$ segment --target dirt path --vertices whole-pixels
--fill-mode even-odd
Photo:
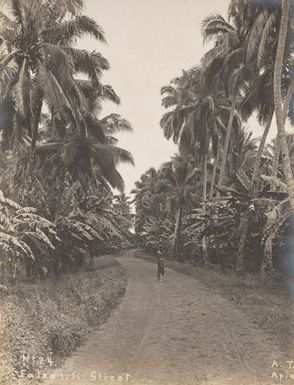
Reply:
[[[122,303],[114,312],[110,319],[92,336],[90,340],[71,357],[60,370],[55,372],[56,379],[49,384],[64,384],[125,383],[142,384],[191,385],[189,384],[225,385],[232,384],[245,385],[285,383],[271,378],[273,371],[280,375],[280,369],[272,368],[273,360],[281,361],[281,356],[262,331],[255,328],[237,308],[225,299],[211,292],[196,280],[169,269],[165,280],[158,283],[155,278],[155,265],[128,256],[119,258],[119,262],[126,268],[128,275],[128,286],[126,295]]]

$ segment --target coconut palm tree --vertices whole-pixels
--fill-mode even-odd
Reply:
[[[289,48],[290,44],[287,44],[287,35],[289,38],[290,32],[288,32],[289,27],[293,22],[293,10],[289,0],[283,0],[282,5],[282,13],[280,21],[279,37],[277,49],[275,57],[274,82],[274,97],[276,120],[278,131],[278,140],[282,157],[283,168],[288,190],[291,206],[294,211],[294,181],[286,138],[285,125],[286,119],[288,115],[290,103],[293,97],[294,85],[291,58],[287,57],[287,53],[291,53]],[[283,97],[283,86],[282,84],[284,80],[282,76],[286,66],[289,70],[289,76],[292,76],[291,80],[284,98]]]
[[[226,121],[229,111],[228,102],[223,93],[216,90],[213,93],[210,88],[206,86],[204,71],[201,67],[196,67],[187,72],[184,72],[182,77],[176,80],[176,88],[173,92],[172,87],[166,87],[162,89],[163,95],[168,94],[163,99],[163,105],[167,107],[175,104],[175,108],[164,115],[161,121],[161,125],[165,135],[168,139],[173,136],[174,141],[179,143],[180,153],[192,155],[195,159],[199,158],[202,165],[203,187],[202,201],[203,203],[203,210],[205,211],[207,196],[208,174],[207,170],[209,149],[211,148],[214,160],[210,189],[210,196],[212,198],[219,156],[221,137],[225,131],[225,126],[223,122]],[[207,262],[205,237],[203,243],[204,260]],[[237,117],[233,116],[232,126],[240,124]]]
[[[276,147],[278,146],[277,139],[277,135],[267,146],[267,155],[271,161],[272,169],[273,169],[275,161],[277,160],[275,158],[276,154]],[[291,164],[291,167],[294,173],[294,135],[291,133],[287,133],[286,136],[288,150]],[[283,173],[282,160],[281,153],[278,159],[277,170],[277,177],[274,177],[275,180],[277,178],[280,179],[285,183],[285,177]],[[273,183],[274,185],[274,180]]]
[[[121,216],[131,223],[132,218],[131,207],[131,202],[130,197],[125,194],[125,192],[122,192],[122,193],[118,195],[114,195],[114,203],[113,205],[114,207]]]
[[[181,245],[181,231],[183,210],[188,207],[192,208],[192,203],[195,199],[195,175],[197,171],[186,159],[180,156],[174,156],[171,161],[165,163],[160,167],[159,174],[159,180],[157,186],[157,191],[166,193],[168,206],[170,211],[175,211],[175,221],[174,232],[171,249],[171,257],[181,259],[182,248]]]
[[[135,227],[136,233],[140,233],[145,223],[148,216],[153,217],[157,216],[161,221],[161,218],[165,201],[163,194],[159,194],[157,188],[159,177],[159,172],[155,168],[151,167],[141,176],[139,181],[135,182],[135,187],[130,193],[135,195],[132,203],[134,203],[136,211],[136,222]]]
[[[255,63],[257,70],[262,73],[260,77],[268,77],[271,81],[263,85],[264,90],[262,92],[265,97],[260,97],[259,100],[267,100],[267,105],[272,105],[271,110],[275,110],[277,123],[279,121],[278,130],[279,134],[274,147],[274,156],[272,172],[272,181],[271,188],[276,189],[275,181],[278,174],[280,151],[283,146],[283,163],[285,175],[287,174],[289,194],[293,196],[293,174],[291,168],[291,161],[289,158],[289,147],[284,127],[287,116],[292,117],[289,107],[293,92],[293,79],[291,83],[291,75],[293,70],[291,60],[291,44],[286,43],[286,39],[291,42],[291,28],[287,26],[291,21],[291,11],[289,3],[277,2],[277,3],[255,6],[254,19],[248,35],[247,56],[252,58]],[[267,133],[269,129],[273,113],[271,112],[267,123],[256,159],[255,168],[252,179],[252,188],[255,188],[262,151]],[[264,258],[263,269],[264,271],[266,266],[272,266],[271,259],[272,251],[272,237],[268,237],[265,249],[267,252]],[[275,31],[280,30],[279,36]]]
[[[116,169],[117,164],[122,161],[133,163],[133,159],[130,153],[117,147],[113,134],[120,130],[131,130],[130,124],[118,115],[112,114],[102,119],[98,118],[103,100],[108,99],[118,104],[120,101],[111,86],[105,86],[100,83],[102,71],[109,68],[107,60],[97,52],[90,53],[72,47],[73,42],[85,33],[92,35],[101,42],[105,42],[104,34],[100,26],[93,20],[76,12],[83,3],[78,0],[73,2],[52,0],[40,4],[34,9],[35,0],[29,0],[25,4],[8,0],[9,10],[7,14],[1,12],[0,16],[5,22],[5,28],[0,31],[4,44],[2,59],[5,64],[14,63],[16,80],[12,81],[8,94],[14,97],[14,109],[16,113],[16,120],[23,121],[28,117],[27,131],[33,148],[37,145],[38,157],[43,160],[42,170],[51,165],[51,173],[55,173],[59,167],[69,172],[73,180],[79,180],[86,189],[90,182],[96,184],[98,180],[102,183],[123,190],[124,186],[122,178]],[[51,119],[48,123],[44,139],[38,137],[38,129],[43,101],[47,103],[50,109]],[[75,74],[81,72],[88,76],[88,80],[81,80],[74,78]],[[3,64],[2,69],[3,80],[7,69]],[[15,30],[11,31],[13,23]],[[36,141],[42,139],[42,143]]]
[[[275,31],[279,28],[280,10],[280,4],[276,3],[261,3],[237,1],[231,1],[229,12],[235,30],[225,23],[222,17],[211,17],[206,20],[203,27],[204,33],[204,37],[216,36],[216,46],[206,55],[214,62],[219,63],[219,67],[229,67],[228,64],[232,64],[233,60],[228,61],[222,60],[227,56],[230,58],[229,50],[230,46],[229,41],[233,42],[232,46],[238,47],[234,54],[238,60],[234,64],[244,69],[245,78],[240,78],[238,89],[242,91],[237,98],[241,100],[241,112],[243,117],[248,118],[257,109],[259,122],[266,126],[256,156],[251,182],[251,189],[256,191],[258,174],[260,169],[262,155],[267,135],[270,128],[274,110],[273,93],[273,63],[277,48],[277,35]],[[248,233],[250,212],[248,208],[247,214],[243,217],[244,224],[241,238],[245,240],[240,242],[240,248],[242,248],[246,238],[247,231]],[[226,43],[222,46],[224,33],[226,36]],[[220,180],[222,180],[222,176],[223,166],[220,173]],[[284,70],[284,79],[287,79],[287,75]],[[284,88],[287,81],[282,83]],[[238,252],[242,255],[242,249]],[[233,33],[235,33],[235,39],[233,38]],[[224,151],[226,153],[226,143]],[[251,74],[251,80],[248,75]],[[242,53],[241,57],[238,52]],[[214,69],[213,65],[209,66]],[[227,132],[228,137],[229,129]]]
[[[209,147],[213,150],[214,163],[210,191],[213,191],[215,180],[216,170],[218,163],[220,145],[221,139],[225,132],[225,126],[224,122],[227,118],[228,114],[228,102],[224,96],[223,92],[216,92],[213,94],[206,85],[203,73],[203,69],[199,67],[195,67],[189,71],[183,73],[182,77],[175,79],[170,86],[162,88],[162,104],[167,108],[174,106],[172,110],[165,113],[161,120],[161,126],[167,139],[173,138],[174,142],[179,144],[180,151],[184,154],[190,154],[196,159],[200,159],[203,166],[203,201],[207,200],[207,170]],[[237,119],[235,119],[233,124],[238,124]]]
[[[246,95],[242,103],[248,108],[251,114],[255,108],[258,113],[259,122],[266,127],[265,128],[256,159],[255,167],[251,183],[254,189],[255,182],[257,178],[261,158],[267,135],[269,131],[274,110],[274,92],[273,88],[274,70],[274,65],[278,43],[278,35],[276,31],[279,29],[281,16],[281,2],[275,2],[259,3],[235,1],[231,3],[231,11],[235,14],[239,13],[247,16],[242,21],[246,29],[246,35],[244,49],[244,53],[246,64],[250,64],[252,68],[252,80],[246,87],[245,93]],[[286,93],[289,86],[289,69],[290,45],[286,45],[285,60],[286,65],[283,69],[283,93]],[[273,173],[276,177],[279,152],[277,146],[276,159]]]
[[[234,119],[236,112],[236,106],[240,88],[247,75],[247,70],[242,61],[242,53],[243,55],[242,43],[243,37],[241,32],[238,28],[238,18],[233,25],[226,21],[222,16],[218,15],[211,15],[204,19],[202,25],[202,34],[205,42],[215,40],[215,45],[202,57],[202,65],[205,69],[205,75],[208,87],[219,87],[226,90],[227,96],[230,102],[230,113],[229,118],[226,124],[226,135],[222,153],[222,157],[218,182],[220,186],[223,182],[229,149],[229,145],[232,132]]]
[[[204,55],[203,60],[210,78],[209,82],[227,89],[230,98],[234,103],[234,108],[239,109],[241,102],[242,108],[242,117],[248,119],[254,110],[258,110],[258,120],[265,128],[258,152],[253,176],[256,181],[262,153],[267,135],[269,131],[273,114],[273,99],[272,78],[273,68],[269,53],[275,50],[275,20],[277,16],[277,4],[246,2],[233,0],[229,8],[229,24],[221,15],[211,15],[204,20],[202,30],[204,41],[215,39],[215,46]],[[226,155],[229,148],[229,140],[232,128],[229,120],[220,175],[220,185],[222,182],[225,170]]]
[[[60,169],[66,169],[70,174],[74,181],[79,180],[86,191],[91,184],[97,187],[99,183],[105,186],[109,185],[122,191],[124,190],[124,182],[120,174],[117,170],[118,163],[125,162],[134,164],[133,157],[128,151],[117,146],[112,135],[122,129],[132,131],[131,125],[125,119],[121,118],[118,115],[110,116],[100,119],[88,116],[85,120],[87,124],[88,137],[86,138],[78,133],[76,134],[68,131],[61,137],[57,131],[55,137],[52,137],[52,132],[50,132],[51,138],[43,143],[37,144],[36,152],[40,160],[42,158],[42,169],[45,174],[50,170],[50,174],[54,174],[60,171]]]
[[[227,168],[228,180],[231,181],[233,180],[236,174],[241,169],[250,174],[251,173],[255,163],[257,146],[257,139],[252,138],[252,132],[248,132],[244,127],[241,127],[234,131],[231,140],[231,146],[227,161]]]
[[[85,51],[71,48],[72,43],[85,32],[105,43],[104,34],[100,26],[93,20],[76,12],[82,5],[81,0],[69,1],[51,0],[45,3],[31,0],[25,2],[6,0],[7,8],[3,8],[0,14],[1,25],[0,32],[1,45],[0,62],[0,79],[2,100],[10,96],[13,100],[14,109],[16,114],[15,119],[16,126],[13,135],[19,137],[27,134],[31,139],[33,148],[35,144],[43,101],[45,101],[58,120],[66,126],[68,122],[72,125],[80,128],[84,126],[82,113],[86,107],[84,95],[73,77],[75,72],[81,71],[91,76],[91,80],[98,82],[101,71],[108,68],[108,63],[99,53],[90,54]]]

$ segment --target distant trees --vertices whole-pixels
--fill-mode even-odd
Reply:
[[[184,210],[192,207],[192,203],[195,198],[192,191],[195,190],[191,187],[191,183],[195,178],[195,174],[198,170],[192,167],[192,165],[184,158],[180,157],[176,157],[171,161],[163,164],[159,171],[158,192],[166,194],[168,212],[175,213],[174,231],[171,248],[171,256],[181,259],[182,253],[181,230],[182,232],[182,218]]]

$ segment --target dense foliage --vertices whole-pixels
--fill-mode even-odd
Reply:
[[[43,1],[29,0],[5,0],[1,6],[0,17],[0,126],[2,133],[2,152],[0,158],[1,177],[0,218],[1,231],[0,240],[2,281],[6,284],[15,281],[18,275],[26,275],[30,278],[56,276],[63,272],[69,272],[90,267],[94,256],[112,252],[128,245],[131,238],[130,228],[132,219],[129,202],[124,193],[124,182],[116,167],[122,162],[134,163],[132,156],[128,151],[117,146],[116,132],[133,130],[130,123],[118,114],[102,115],[102,102],[106,100],[119,104],[120,100],[111,86],[102,84],[101,77],[104,71],[109,69],[109,63],[100,53],[77,48],[76,41],[88,34],[99,43],[106,43],[103,30],[96,21],[82,14],[83,0],[47,0]],[[114,196],[112,189],[117,189],[120,195]]]
[[[240,271],[272,271],[275,267],[293,273],[291,235],[294,204],[293,153],[293,135],[285,132],[285,122],[293,123],[294,82],[293,75],[293,4],[287,0],[271,2],[239,1],[230,2],[227,20],[219,14],[210,15],[203,20],[202,31],[204,42],[213,41],[213,45],[204,55],[200,63],[185,71],[168,85],[162,88],[162,104],[167,110],[160,122],[164,136],[178,144],[179,155],[157,170],[151,169],[142,175],[134,190],[136,210],[136,230],[140,244],[146,249],[154,253],[160,248],[167,254],[180,260],[185,259],[234,268]],[[244,125],[252,116],[264,127],[262,138],[254,140]],[[266,145],[267,137],[272,125],[273,116],[275,116],[279,134],[271,145]]]

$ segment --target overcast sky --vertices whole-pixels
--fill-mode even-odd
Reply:
[[[209,14],[218,12],[226,17],[229,0],[85,0],[85,13],[96,20],[104,28],[108,45],[104,46],[91,39],[83,39],[82,48],[100,51],[110,61],[111,69],[104,74],[103,82],[112,85],[121,98],[122,104],[118,107],[112,104],[105,105],[103,115],[114,112],[122,115],[130,121],[134,129],[133,134],[127,133],[119,135],[119,145],[129,150],[133,154],[136,163],[135,167],[124,165],[119,168],[126,184],[126,192],[129,193],[135,182],[145,170],[152,166],[157,167],[171,156],[177,150],[174,144],[164,138],[159,123],[164,110],[161,106],[160,88],[169,83],[171,79],[179,75],[182,69],[188,69],[192,66],[198,64],[207,47],[203,46],[201,34],[201,21]],[[262,131],[257,127],[251,127],[256,136],[260,136]]]

